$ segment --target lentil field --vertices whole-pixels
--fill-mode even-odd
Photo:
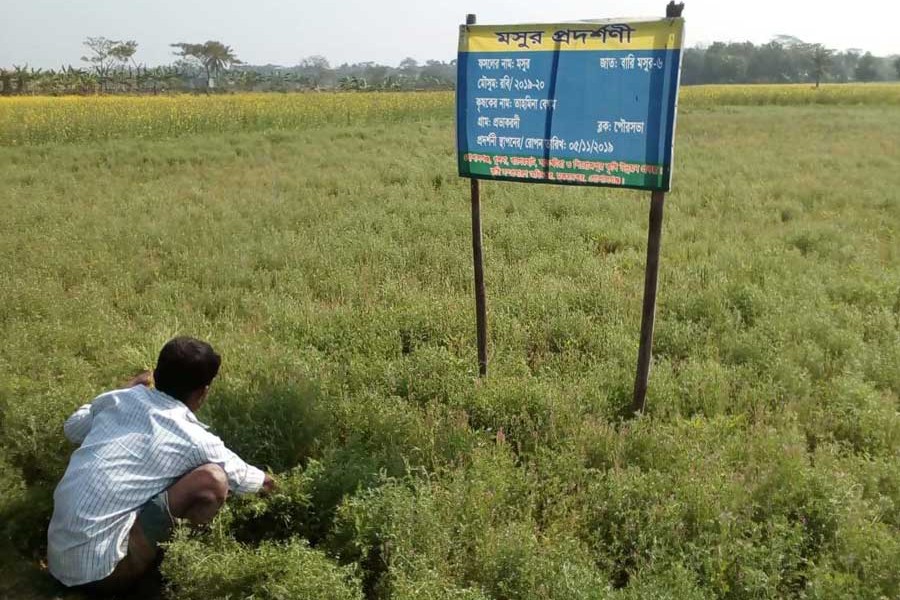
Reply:
[[[900,86],[715,86],[681,90],[673,192],[666,199],[654,357],[646,412],[627,418],[637,353],[649,194],[603,189],[485,182],[482,193],[491,372],[477,380],[468,181],[457,178],[452,94],[336,94],[0,99],[0,576],[0,598],[80,598],[55,587],[42,567],[53,491],[71,452],[61,425],[73,409],[152,364],[163,342],[177,333],[207,338],[223,356],[223,369],[200,416],[242,457],[277,474],[280,490],[269,498],[232,498],[208,531],[179,530],[166,552],[157,596],[190,599],[222,598],[430,600],[900,598],[900,124]]]

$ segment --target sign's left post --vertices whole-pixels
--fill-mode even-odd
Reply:
[[[476,306],[477,347],[478,351],[479,376],[484,378],[487,374],[488,359],[487,352],[487,333],[486,300],[482,245],[482,232],[480,210],[480,180],[476,178],[470,178],[471,193],[472,233],[474,272],[474,283]],[[476,14],[468,14],[466,18],[466,25],[474,25],[476,21]]]

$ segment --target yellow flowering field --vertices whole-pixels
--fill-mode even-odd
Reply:
[[[8,146],[58,142],[71,142],[120,138],[158,139],[188,134],[306,128],[328,124],[387,123],[419,119],[452,118],[454,103],[453,92],[397,93],[314,93],[298,94],[256,93],[206,96],[198,95],[159,96],[33,97],[0,98],[0,145]],[[801,85],[721,85],[684,87],[681,91],[681,106],[686,107],[707,107],[723,105],[796,105],[819,104],[852,105],[900,105],[900,84],[849,84],[815,87]]]
[[[68,142],[115,138],[159,139],[178,135],[313,127],[325,124],[386,123],[419,118],[442,117],[451,114],[454,98],[447,92],[430,93],[390,93],[368,94],[328,93],[289,94],[185,95],[171,96],[21,97],[0,99],[0,145],[20,145],[51,142]]]
[[[809,84],[792,84],[716,85],[691,86],[682,88],[680,94],[683,105],[691,106],[742,105],[800,105],[817,104],[840,105],[900,105],[900,83],[880,83],[878,84],[851,84],[823,85],[818,89]]]

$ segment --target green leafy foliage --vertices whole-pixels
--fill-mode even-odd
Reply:
[[[178,534],[162,564],[170,597],[293,597],[407,599],[653,598],[897,598],[900,527],[900,259],[897,161],[900,124],[896,111],[876,103],[865,106],[686,107],[680,116],[675,191],[667,196],[655,353],[646,414],[636,420],[622,418],[631,400],[643,279],[646,207],[640,196],[606,190],[495,184],[482,187],[490,331],[490,377],[475,378],[468,184],[456,178],[450,118],[425,106],[415,119],[390,114],[299,129],[287,126],[153,141],[138,139],[0,148],[0,263],[6,284],[0,295],[0,524],[5,572],[37,571],[56,484],[72,447],[62,437],[62,421],[79,405],[149,365],[165,339],[179,332],[208,338],[225,359],[201,418],[248,461],[273,470],[281,486],[270,498],[231,498],[208,533]],[[40,597],[43,589],[28,576],[11,584]]]
[[[242,598],[255,598],[271,600],[362,600],[362,595],[352,569],[339,567],[320,552],[309,548],[307,544],[299,540],[283,543],[267,543],[251,548],[224,539],[205,543],[179,536],[169,545],[162,573],[169,579],[173,596],[187,600]]]

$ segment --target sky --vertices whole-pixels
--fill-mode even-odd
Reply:
[[[462,0],[252,0],[0,0],[0,13],[6,17],[0,31],[0,66],[23,65],[52,69],[64,64],[78,64],[85,51],[81,43],[87,35],[138,41],[137,62],[152,66],[173,62],[171,42],[201,42],[214,38],[232,47],[244,63],[294,65],[304,56],[323,55],[334,65],[366,61],[396,65],[404,58],[448,60],[455,58],[458,26],[469,12],[476,13],[479,24],[503,24],[664,15],[666,0]],[[762,44],[779,34],[789,34],[808,42],[818,42],[835,49],[859,48],[880,55],[900,54],[900,3],[884,0],[856,0],[831,11],[822,0],[761,0],[737,2],[732,0],[685,0],[686,45],[719,41],[749,41]]]

